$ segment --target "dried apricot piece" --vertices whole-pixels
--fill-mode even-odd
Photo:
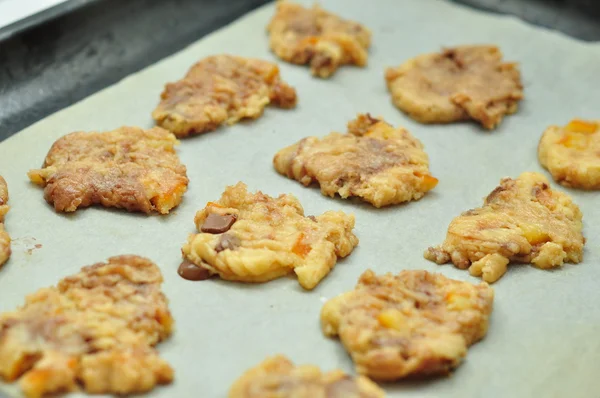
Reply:
[[[592,134],[598,131],[598,123],[594,122],[590,122],[579,119],[574,119],[565,126],[565,130],[567,131],[585,133]]]

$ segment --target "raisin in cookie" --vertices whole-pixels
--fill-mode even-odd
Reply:
[[[500,185],[487,196],[482,207],[470,210],[455,218],[450,224],[445,241],[441,246],[429,248],[424,254],[425,258],[440,264],[451,262],[460,269],[468,269],[473,276],[480,276],[487,282],[492,283],[501,277],[505,272],[509,262],[530,263],[542,269],[560,266],[565,262],[579,263],[583,257],[583,248],[585,240],[582,234],[582,214],[578,206],[565,194],[551,189],[547,180],[542,174],[526,172],[520,175],[517,179],[505,178],[501,180]]]
[[[358,197],[378,207],[419,199],[427,192],[437,185],[438,180],[430,175],[428,158],[420,141],[403,128],[395,128],[383,121],[362,114],[348,124],[348,134],[333,133],[321,139],[314,137],[305,138],[293,145],[279,151],[274,158],[274,166],[278,172],[307,186],[314,182],[319,183],[322,194],[333,197],[337,193],[343,198]]]
[[[9,198],[8,194],[8,190],[6,182],[2,176],[0,176],[0,266],[2,266],[9,258],[11,254],[11,241],[10,237],[6,231],[4,227],[4,219],[10,207],[7,204]]]
[[[312,289],[327,275],[336,264],[338,257],[347,257],[358,243],[358,239],[352,232],[355,222],[354,216],[337,211],[329,211],[317,216],[304,216],[303,208],[294,196],[285,194],[274,198],[259,192],[249,193],[245,184],[239,183],[234,186],[227,187],[221,198],[216,202],[211,202],[196,214],[195,221],[199,233],[191,235],[182,250],[184,258],[213,275],[217,273],[222,279],[244,282],[265,282],[295,272],[302,287]]]
[[[135,256],[112,257],[106,262],[82,268],[79,273],[62,279],[56,287],[44,288],[27,297],[24,305],[16,311],[0,314],[0,376],[9,382],[20,378],[20,386],[27,397],[36,398],[43,395],[74,390],[80,386],[89,394],[128,394],[149,391],[159,384],[169,383],[173,378],[173,370],[157,353],[153,346],[171,335],[173,321],[165,297],[161,291],[162,276],[158,267],[147,259]]]
[[[564,127],[551,126],[542,135],[538,148],[538,155],[540,163],[549,170],[554,179],[564,186],[592,190],[600,190],[600,121],[574,120]]]
[[[229,398],[383,398],[386,393],[364,376],[352,377],[339,370],[323,373],[318,367],[310,365],[295,366],[290,360],[280,355],[265,360],[257,366],[245,372],[232,386],[229,393]]]
[[[279,69],[276,64],[262,60],[228,55],[217,55],[205,58],[193,66],[182,80],[167,84],[161,96],[161,102],[153,112],[152,115],[158,125],[169,130],[179,137],[211,131],[223,124],[233,125],[243,118],[255,119],[262,115],[264,108],[271,103],[282,108],[293,108],[297,100],[295,90],[280,79]]]
[[[505,115],[515,113],[519,102],[523,97],[520,73],[515,64],[502,62],[502,54],[496,46],[461,46],[447,49],[441,53],[425,54],[410,60],[396,68],[388,68],[385,77],[394,104],[414,119],[422,123],[447,123],[471,119],[478,121],[485,129],[494,129],[501,121]]]
[[[44,187],[45,200],[60,212],[74,212],[79,208],[97,204],[107,207],[114,207],[149,213],[155,211],[165,215],[180,203],[188,184],[185,167],[180,162],[174,148],[178,142],[172,134],[161,128],[146,130],[134,127],[123,127],[113,131],[101,133],[76,132],[64,136],[54,143],[45,159],[42,169],[31,170],[28,174],[32,182]]]
[[[365,66],[368,58],[367,50],[370,45],[371,33],[367,28],[356,22],[345,20],[315,5],[311,8],[305,8],[300,5],[285,1],[280,1],[277,5],[276,13],[267,28],[270,34],[270,46],[273,52],[284,61],[300,65],[309,64],[313,75],[323,78],[331,76],[341,65],[350,64],[361,66]]]
[[[444,374],[457,367],[466,354],[467,347],[483,338],[486,334],[493,303],[493,290],[485,283],[477,285],[449,279],[439,274],[434,274],[423,271],[402,271],[397,275],[387,274],[379,277],[369,269],[361,276],[355,289],[330,300],[324,306],[321,313],[322,329],[327,336],[338,336],[355,363],[357,372],[378,380],[393,380],[409,376]]]

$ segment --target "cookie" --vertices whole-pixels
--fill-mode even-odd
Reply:
[[[549,127],[542,135],[538,148],[538,155],[541,165],[549,170],[554,180],[565,186],[589,190],[600,190],[600,121],[587,121],[575,119],[564,127],[554,126]]]
[[[429,273],[425,271],[405,270],[396,275],[388,274],[379,277],[369,269],[361,276],[355,289],[334,298],[325,303],[321,313],[322,331],[328,336],[338,336],[355,363],[357,372],[377,380],[390,381],[406,377],[446,374],[458,366],[467,353],[467,347],[483,338],[487,331],[489,318],[492,311],[494,292],[486,283],[476,285],[447,278],[440,274]]]
[[[173,321],[167,305],[167,300],[160,289],[163,278],[158,267],[148,260],[137,256],[111,257],[107,263],[98,263],[81,269],[79,273],[62,279],[56,287],[44,288],[27,297],[23,306],[12,312],[0,314],[0,376],[10,382],[19,379],[20,386],[26,397],[35,398],[48,394],[77,390],[80,386],[86,393],[123,395],[150,391],[157,385],[172,382],[173,370],[157,353],[153,347],[172,333]]]
[[[0,176],[0,267],[9,259],[11,252],[11,241],[10,237],[6,231],[4,227],[4,219],[10,207],[7,204],[9,198],[7,185],[6,182],[2,176]]]
[[[342,65],[350,64],[360,66],[366,66],[368,55],[367,50],[370,46],[371,34],[367,28],[356,22],[346,20],[315,5],[311,9],[286,1],[279,1],[276,12],[268,26],[268,31],[270,35],[270,48],[280,59],[294,64],[309,65],[313,75],[322,78],[328,78]]]
[[[369,115],[361,114],[348,124],[348,134],[333,133],[321,139],[314,137],[305,138],[293,145],[283,149],[276,154],[273,161],[275,169],[283,175],[296,180],[307,186],[315,182],[319,184],[322,194],[333,197],[337,194],[343,198],[358,197],[378,207],[420,199],[427,192],[437,185],[438,180],[430,175],[428,157],[424,151],[421,142],[401,127],[395,128],[382,120],[373,118]]]
[[[161,95],[161,101],[151,115],[158,125],[169,130],[178,137],[182,137],[211,131],[223,124],[232,125],[245,118],[255,119],[262,115],[264,108],[270,104],[283,108],[293,108],[297,103],[296,90],[281,80],[278,65],[263,60],[227,55],[217,55],[205,58],[193,66],[182,80],[167,84]]]
[[[582,234],[582,214],[579,208],[568,195],[551,189],[547,179],[539,173],[525,172],[516,179],[505,178],[500,181],[500,185],[485,198],[483,206],[463,213],[450,223],[445,241],[438,247],[431,247],[424,253],[424,257],[439,264],[451,262],[458,268],[467,269],[473,276],[481,276],[483,280],[490,283],[494,282],[504,274],[509,263],[530,263],[537,267],[544,269],[561,266],[564,262],[579,263],[582,259],[585,240]]]
[[[31,170],[28,174],[31,181],[43,187],[45,199],[59,212],[73,212],[82,207],[98,205],[148,213],[156,212],[166,214],[180,203],[188,184],[185,167],[180,162],[174,148],[178,142],[172,134],[161,128],[154,128],[147,130],[135,127],[122,127],[113,131],[101,133],[75,132],[62,137],[54,143],[46,157],[42,169]]]
[[[239,183],[234,186],[228,186],[218,202],[210,202],[196,214],[195,221],[199,233],[191,235],[182,250],[184,258],[198,267],[207,270],[209,275],[217,275],[225,280],[254,283],[265,282],[295,272],[301,287],[312,290],[334,267],[338,258],[348,256],[358,243],[358,239],[352,232],[355,222],[354,216],[338,211],[329,211],[317,216],[305,216],[302,206],[294,196],[287,194],[274,198],[259,192],[249,193],[245,184]]]
[[[436,53],[421,55],[408,61],[396,68],[387,68],[385,78],[394,104],[412,118],[422,123],[448,123],[472,119],[478,122],[486,129],[494,129],[502,120],[505,115],[515,113],[518,107],[518,103],[523,97],[520,73],[515,63],[504,63],[502,54],[498,48],[494,46],[479,45],[481,46],[462,46],[446,49],[440,53]]]
[[[339,370],[323,373],[318,367],[310,365],[295,366],[290,360],[283,356],[279,355],[267,359],[257,366],[245,372],[231,387],[228,397],[233,398],[384,398],[385,392],[367,378],[361,376],[352,377]]]

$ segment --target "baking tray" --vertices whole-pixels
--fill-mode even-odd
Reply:
[[[90,97],[39,122],[0,143],[0,172],[8,179],[12,208],[5,223],[14,240],[14,255],[0,272],[0,311],[10,310],[23,302],[23,296],[91,264],[117,254],[132,253],[146,256],[161,266],[177,327],[173,337],[159,346],[160,354],[176,368],[175,384],[154,390],[150,397],[223,397],[233,381],[244,371],[272,354],[283,353],[298,363],[314,363],[325,369],[340,368],[352,372],[352,364],[339,342],[323,337],[319,327],[319,311],[324,301],[353,287],[359,275],[369,267],[379,273],[413,269],[433,270],[454,278],[478,282],[464,271],[427,262],[421,255],[425,247],[442,242],[449,221],[463,210],[477,206],[503,176],[516,176],[524,171],[542,171],[535,156],[540,133],[551,123],[565,123],[573,117],[596,118],[600,92],[590,89],[600,63],[600,45],[578,41],[559,33],[530,26],[515,18],[492,15],[437,0],[377,0],[377,7],[365,8],[362,0],[323,0],[323,6],[350,18],[361,20],[375,31],[368,68],[343,68],[330,80],[313,79],[306,68],[280,63],[283,78],[298,89],[300,105],[294,110],[268,109],[262,118],[183,141],[178,151],[192,181],[181,205],[168,217],[152,217],[98,208],[83,210],[68,216],[57,214],[44,202],[41,190],[27,182],[26,170],[38,167],[51,144],[63,134],[77,130],[108,130],[121,125],[152,126],[150,115],[165,82],[179,79],[197,59],[220,51],[271,59],[264,27],[274,11],[271,3],[178,53]],[[597,374],[600,351],[600,292],[595,283],[600,277],[600,224],[597,193],[568,190],[583,211],[587,242],[584,263],[546,272],[527,266],[515,266],[495,285],[496,299],[488,336],[470,349],[465,363],[449,378],[386,384],[389,397],[594,397],[600,386]],[[193,229],[193,214],[207,202],[218,198],[226,185],[241,181],[268,194],[291,193],[298,197],[309,215],[337,209],[356,214],[359,245],[313,292],[303,291],[292,277],[258,285],[247,285],[214,280],[197,283],[182,280],[176,273],[182,243]],[[438,187],[419,202],[382,209],[320,195],[318,189],[306,188],[275,173],[270,162],[275,151],[308,135],[322,135],[341,129],[356,113],[369,111],[409,130],[423,142],[431,159],[431,173],[440,179]],[[499,43],[508,59],[521,62],[526,98],[518,112],[491,134],[470,123],[425,127],[410,120],[392,106],[383,81],[384,66],[396,65],[411,56],[445,46],[477,41]]]
[[[180,50],[194,41],[264,3],[269,0],[126,0],[71,0],[64,5],[0,30],[0,141],[46,116],[78,101],[163,58]],[[596,0],[453,0],[453,2],[496,13],[514,15],[532,24],[561,31],[573,37],[591,41],[600,40],[600,2]]]

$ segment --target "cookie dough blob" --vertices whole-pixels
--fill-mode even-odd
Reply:
[[[229,392],[228,398],[381,398],[385,397],[385,392],[367,378],[362,376],[353,377],[340,370],[335,370],[324,373],[318,367],[311,365],[295,365],[288,359],[282,355],[268,358],[255,367],[245,372],[232,386]]]
[[[135,127],[122,127],[113,131],[100,133],[75,132],[62,137],[54,143],[46,157],[42,168],[29,171],[28,175],[31,181],[43,187],[45,199],[59,212],[73,212],[80,208],[95,205],[120,208],[136,212],[168,214],[171,209],[179,205],[187,188],[188,182],[185,166],[181,164],[174,148],[179,143],[172,134],[161,128],[154,128],[147,130]]]
[[[498,186],[485,198],[483,206],[464,212],[450,223],[445,241],[438,247],[431,247],[424,252],[424,257],[441,265],[451,261],[457,268],[468,269],[473,276],[481,276],[486,282],[493,283],[504,274],[509,263],[530,263],[539,268],[545,269],[561,266],[564,262],[579,263],[583,258],[583,249],[585,240],[582,234],[582,214],[578,206],[564,193],[551,189],[548,181],[542,174],[527,172],[515,179],[503,178]]]
[[[270,37],[270,48],[281,59],[294,64],[309,65],[313,75],[322,78],[327,78],[334,74],[340,66],[348,64],[364,67],[367,63],[368,55],[367,51],[371,41],[371,34],[369,30],[359,23],[343,19],[338,16],[323,9],[316,4],[311,8],[306,8],[300,5],[287,1],[278,1],[276,13],[267,27]]]
[[[245,184],[239,183],[234,186],[229,186],[218,201],[209,203],[196,214],[195,221],[199,233],[191,235],[182,249],[184,259],[225,280],[254,283],[265,282],[295,272],[301,287],[312,290],[334,267],[338,258],[348,256],[359,242],[353,232],[355,221],[354,216],[338,211],[329,211],[317,216],[305,216],[303,208],[294,196],[287,194],[274,198],[259,192],[249,193]]]
[[[396,275],[388,274],[378,276],[369,269],[361,276],[355,289],[329,300],[322,308],[321,317],[322,330],[326,336],[337,336],[354,361],[358,373],[376,380],[391,381],[406,377],[446,374],[458,366],[465,356],[469,346],[483,338],[487,332],[489,319],[492,310],[494,293],[486,283],[476,285],[447,278],[442,275],[418,270],[405,270]]]
[[[255,119],[261,116],[265,107],[271,104],[286,109],[295,107],[297,99],[295,89],[281,80],[278,65],[264,60],[228,55],[215,55],[203,59],[193,66],[184,78],[174,83],[168,83],[161,95],[161,101],[151,115],[158,125],[169,130],[179,138],[214,130],[222,124],[231,125],[243,119]]]
[[[493,129],[499,125],[505,115],[515,113],[518,107],[518,103],[523,97],[522,85],[519,71],[515,63],[505,63],[501,52],[497,46],[481,45],[477,46],[462,46],[446,49],[439,53],[420,55],[395,68],[387,68],[385,77],[394,105],[420,123],[448,123],[473,119],[487,129]]]
[[[6,182],[2,176],[0,176],[0,267],[7,262],[11,254],[11,239],[8,233],[5,229],[4,224],[4,220],[5,216],[9,210],[8,201],[9,200],[8,189]]]
[[[542,135],[538,148],[538,157],[542,166],[546,168],[557,182],[568,187],[589,190],[600,190],[600,121],[590,121],[575,119],[563,127],[551,126]]]
[[[49,394],[73,391],[80,386],[86,393],[124,395],[150,391],[158,384],[171,383],[174,370],[161,358],[153,347],[171,334],[173,323],[166,298],[161,291],[162,276],[158,267],[147,259],[136,256],[110,257],[106,263],[99,263],[82,268],[80,272],[62,279],[57,286],[41,289],[26,298],[23,306],[12,312],[0,314],[0,377],[10,382],[18,379],[23,393],[30,398],[37,398]]]
[[[383,120],[372,117],[368,114],[359,114],[356,119],[348,123],[348,130],[347,134],[333,133],[323,138],[307,137],[295,144],[281,150],[276,154],[273,161],[275,169],[281,174],[298,181],[307,186],[315,182],[319,184],[322,194],[333,197],[337,194],[343,198],[358,197],[376,207],[380,207],[419,199],[436,186],[438,180],[430,174],[428,156],[424,151],[422,143],[402,127],[394,128]]]

